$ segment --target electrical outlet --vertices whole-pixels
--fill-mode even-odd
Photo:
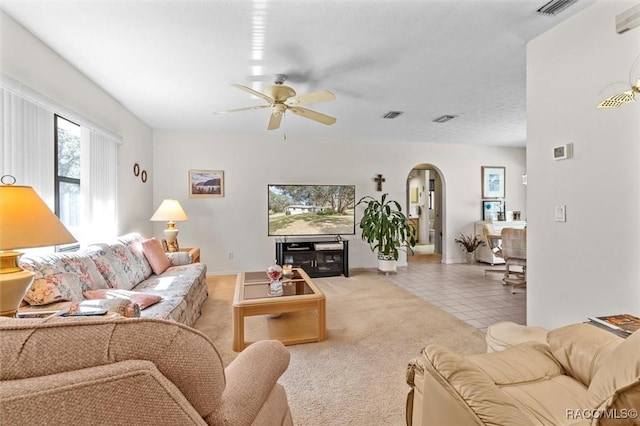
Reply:
[[[233,251],[229,251],[228,254],[228,259],[230,260],[234,259],[234,253]]]

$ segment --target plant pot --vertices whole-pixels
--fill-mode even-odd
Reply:
[[[467,264],[474,264],[475,262],[475,252],[466,252],[466,260]]]
[[[392,255],[387,255],[378,253],[378,270],[387,274],[391,272],[396,273],[396,266],[397,262]]]

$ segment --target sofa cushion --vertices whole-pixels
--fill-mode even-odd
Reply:
[[[107,283],[109,288],[130,290],[142,280],[143,275],[141,271],[136,271],[131,268],[131,262],[127,255],[128,250],[120,243],[107,244],[103,243],[90,245],[85,251],[86,253],[95,264]]]
[[[82,301],[81,287],[79,283],[79,276],[69,273],[55,273],[40,278],[36,278],[25,295],[24,300],[31,305],[44,305],[62,301]]]
[[[109,246],[113,255],[111,261],[116,263],[118,268],[123,272],[126,279],[126,284],[122,285],[116,288],[123,288],[128,287],[128,290],[145,279],[145,273],[142,267],[136,259],[132,251],[122,243],[117,242],[109,244]]]
[[[588,387],[593,376],[606,356],[623,340],[618,336],[589,324],[579,323],[555,329],[549,332],[547,340],[553,354],[570,376],[575,378]]]
[[[20,258],[20,265],[24,268],[33,272],[36,274],[35,278],[40,278],[55,273],[66,272],[78,275],[80,284],[83,290],[97,289],[102,288],[108,288],[108,284],[92,259],[83,252],[74,252],[70,253],[56,253],[44,255],[25,255]]]
[[[92,290],[83,292],[84,297],[88,299],[117,299],[126,300],[138,304],[141,310],[161,301],[162,297],[158,295],[137,292],[118,289],[101,289],[97,290]]]
[[[142,242],[145,238],[138,233],[129,233],[117,238],[117,241],[125,245],[131,252],[133,256],[134,261],[139,265],[139,268],[143,271],[144,279],[148,278],[153,272],[146,258],[143,253]]]
[[[154,238],[149,239],[142,242],[143,251],[145,256],[150,264],[153,271],[156,275],[160,275],[162,273],[170,266],[170,262],[166,254],[163,249],[162,245],[158,239]]]
[[[168,268],[161,276],[153,275],[135,287],[135,291],[160,295],[164,297],[162,301],[144,311],[144,317],[167,318],[191,326],[200,315],[200,307],[207,297],[206,270],[206,265],[202,263],[193,264]]]
[[[620,414],[640,407],[640,332],[634,332],[631,336],[620,343],[604,360],[595,374],[588,389],[588,399],[590,406],[604,412],[616,412]],[[600,424],[604,426],[611,424],[618,424],[615,419],[602,418]]]

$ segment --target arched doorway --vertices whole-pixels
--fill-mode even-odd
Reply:
[[[425,262],[441,262],[443,250],[444,187],[441,172],[433,164],[418,164],[408,173],[406,188],[406,209],[408,218],[417,230],[417,243],[413,250],[407,257],[408,262],[420,261]]]

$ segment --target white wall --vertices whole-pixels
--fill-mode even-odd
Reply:
[[[527,323],[550,328],[569,323],[584,321],[589,316],[628,312],[640,316],[640,223],[639,214],[640,186],[640,104],[636,103],[612,110],[600,110],[595,107],[602,99],[628,87],[618,85],[602,91],[609,83],[627,80],[632,63],[640,52],[640,28],[618,36],[615,31],[615,16],[635,5],[638,1],[616,1],[602,0],[528,44],[527,98],[528,122],[527,158],[528,188],[528,258]],[[575,154],[571,160],[552,161],[552,147],[572,142]],[[566,223],[554,223],[554,205],[566,205]],[[640,69],[636,69],[634,79],[640,77]]]
[[[149,219],[152,213],[152,183],[154,176],[152,158],[152,130],[105,92],[4,13],[0,11],[0,72],[24,84],[50,99],[83,116],[104,128],[122,136],[125,143],[119,146],[118,201],[118,230],[120,234],[132,231],[148,234],[152,231]],[[134,177],[132,169],[135,162],[139,163],[142,169],[147,170],[148,180],[146,184],[142,183],[139,177]]]
[[[273,261],[275,254],[275,239],[267,236],[267,183],[292,184],[356,184],[356,198],[367,195],[380,196],[375,190],[374,176],[379,173],[384,174],[383,192],[389,192],[392,198],[404,203],[408,175],[414,166],[424,163],[432,164],[442,172],[446,194],[446,234],[444,262],[464,262],[462,253],[453,242],[459,231],[472,232],[472,222],[481,219],[481,165],[505,165],[507,172],[507,203],[526,214],[525,188],[520,181],[525,169],[525,150],[513,148],[492,148],[463,145],[405,144],[392,141],[388,144],[357,144],[339,139],[338,134],[335,141],[299,140],[289,133],[287,141],[266,132],[263,140],[234,135],[154,131],[154,207],[165,198],[177,198],[189,216],[190,221],[178,223],[180,246],[198,246],[210,274],[233,273],[241,270],[265,268]],[[225,198],[188,198],[188,173],[190,169],[225,170]],[[350,240],[350,267],[376,267],[376,258],[358,235],[345,237]],[[154,235],[162,238],[163,222],[154,225]],[[227,259],[230,251],[234,253],[233,260]],[[363,211],[358,209],[358,220]]]

